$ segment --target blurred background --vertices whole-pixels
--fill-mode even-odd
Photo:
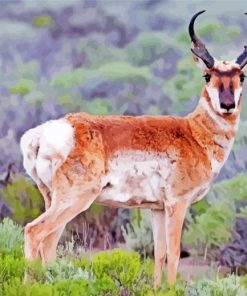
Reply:
[[[27,130],[47,120],[58,118],[69,112],[82,111],[100,115],[115,114],[137,115],[144,114],[164,114],[184,115],[193,110],[197,103],[204,80],[201,72],[195,65],[191,57],[190,42],[187,31],[188,24],[193,14],[203,9],[207,9],[206,13],[199,17],[196,24],[197,33],[205,42],[212,55],[219,59],[234,59],[238,57],[247,43],[247,16],[244,16],[243,1],[213,1],[136,0],[130,1],[111,0],[24,1],[0,1],[0,194],[0,213],[1,219],[8,216],[21,225],[32,220],[45,210],[43,200],[35,186],[23,170],[19,144],[20,137]],[[239,132],[230,156],[215,184],[206,199],[192,206],[187,215],[183,238],[183,256],[189,256],[190,260],[185,264],[192,264],[191,258],[202,258],[202,265],[209,266],[212,262],[230,269],[245,272],[247,268],[247,116],[246,99],[244,94],[243,109]],[[126,248],[141,251],[144,256],[152,256],[153,247],[149,212],[112,209],[93,205],[88,212],[82,214],[67,226],[62,241],[72,236],[85,248],[104,249],[120,245]]]

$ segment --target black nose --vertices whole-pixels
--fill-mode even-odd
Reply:
[[[221,103],[220,106],[222,109],[226,109],[228,112],[230,109],[234,109],[235,107],[235,103]]]

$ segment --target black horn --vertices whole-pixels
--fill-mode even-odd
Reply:
[[[194,30],[194,23],[197,17],[201,14],[205,12],[205,10],[204,10],[195,14],[192,18],[189,25],[189,33],[191,40],[193,44],[193,48],[191,48],[191,51],[198,57],[203,61],[208,68],[212,68],[214,65],[214,59],[209,53],[205,46],[205,45],[197,36]]]
[[[244,46],[244,50],[242,54],[236,59],[236,63],[239,64],[241,69],[247,64],[247,46]],[[247,15],[247,13],[244,14]]]

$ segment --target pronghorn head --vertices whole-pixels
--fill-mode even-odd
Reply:
[[[191,50],[195,60],[204,71],[204,77],[206,81],[205,89],[210,100],[210,104],[217,113],[224,116],[238,112],[241,99],[242,88],[245,76],[243,70],[244,67],[247,63],[247,47],[246,45],[244,51],[235,61],[218,61],[212,57],[201,40],[196,36],[194,29],[194,23],[196,18],[206,10],[199,12],[192,17],[189,26],[189,33],[191,38],[192,44]]]

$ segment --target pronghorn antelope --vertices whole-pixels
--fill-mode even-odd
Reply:
[[[203,43],[194,32],[194,24],[196,17],[205,11],[201,11],[193,16],[189,25],[189,32],[192,42],[192,52],[195,60],[203,69],[206,82],[203,88],[199,102],[194,112],[182,118],[171,116],[93,116],[83,113],[68,114],[64,118],[47,122],[26,132],[21,139],[21,148],[24,158],[24,168],[37,184],[44,198],[46,210],[43,214],[25,227],[25,257],[31,260],[40,256],[44,262],[55,257],[57,244],[66,224],[83,211],[87,210],[93,202],[116,207],[134,207],[151,209],[152,215],[155,261],[155,287],[160,284],[163,266],[167,257],[169,283],[175,283],[180,251],[181,232],[186,210],[190,204],[201,199],[208,192],[211,183],[218,174],[229,154],[238,128],[241,106],[241,95],[244,78],[243,68],[247,62],[247,47],[235,61],[218,61],[211,56]]]

